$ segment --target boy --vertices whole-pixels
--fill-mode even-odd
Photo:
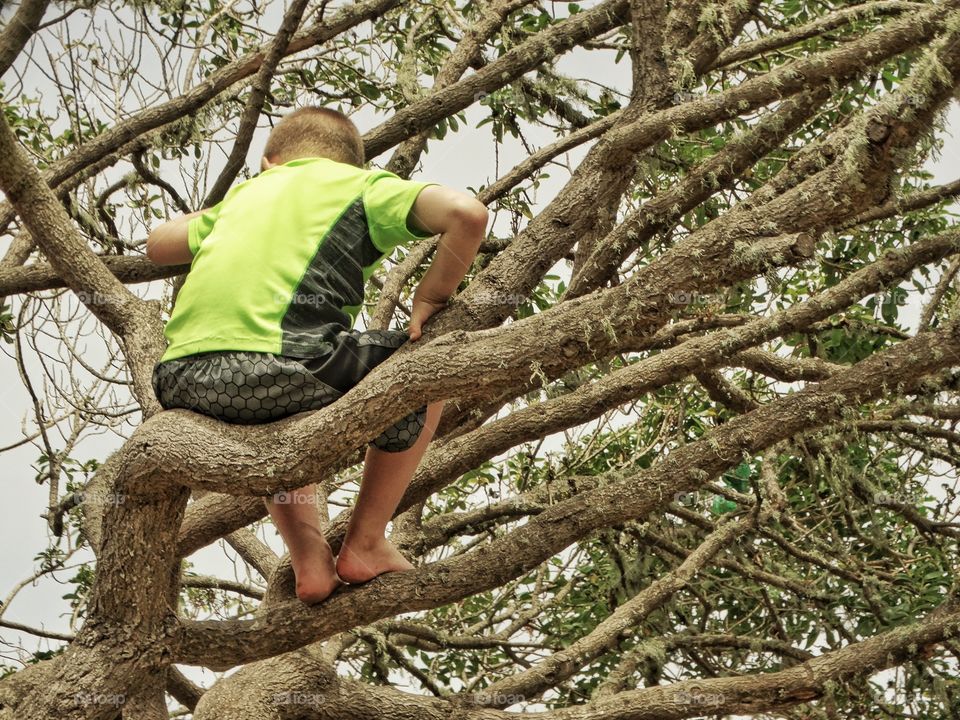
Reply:
[[[218,205],[165,222],[149,234],[146,255],[157,264],[192,264],[164,332],[169,346],[154,370],[153,387],[163,408],[184,407],[235,423],[261,423],[324,406],[340,397],[408,339],[419,340],[423,323],[443,306],[463,278],[486,231],[487,209],[470,195],[434,184],[407,181],[385,171],[363,169],[364,153],[360,132],[344,114],[325,108],[303,108],[284,117],[270,133],[261,163],[262,174],[233,187]],[[436,428],[443,402],[435,402],[407,416],[370,443],[366,454],[362,484],[339,556],[335,559],[321,532],[313,485],[264,501],[290,553],[299,598],[308,604],[323,601],[341,582],[362,583],[382,573],[413,568],[383,534]],[[415,291],[408,331],[361,331],[351,329],[363,299],[364,284],[380,261],[396,246],[440,233],[436,256]]]

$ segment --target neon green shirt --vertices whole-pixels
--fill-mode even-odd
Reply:
[[[192,263],[164,332],[169,345],[161,361],[209,351],[243,350],[303,357],[317,356],[330,347],[329,341],[338,331],[352,327],[363,301],[364,285],[378,264],[395,247],[425,237],[407,227],[408,214],[419,192],[430,183],[407,181],[383,170],[366,170],[324,158],[304,158],[276,166],[232,188],[220,203],[188,223]]]

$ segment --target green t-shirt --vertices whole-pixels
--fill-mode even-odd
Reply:
[[[430,183],[407,181],[383,170],[366,170],[324,158],[304,158],[276,166],[232,188],[220,203],[189,222],[189,246],[194,258],[164,333],[169,343],[161,361],[209,351],[238,350],[265,352],[303,358],[315,356],[330,348],[329,341],[338,331],[352,327],[363,301],[364,285],[378,264],[394,247],[425,237],[408,228],[407,217],[419,192]]]

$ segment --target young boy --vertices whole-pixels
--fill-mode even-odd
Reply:
[[[344,114],[325,108],[303,108],[284,117],[270,133],[261,163],[262,174],[233,187],[218,205],[168,221],[150,233],[146,255],[157,264],[192,264],[164,332],[169,346],[153,372],[154,389],[163,408],[188,408],[233,423],[261,423],[331,404],[407,340],[419,340],[424,322],[441,308],[455,290],[475,256],[487,224],[487,209],[471,196],[436,184],[407,181],[385,171],[363,169],[364,151],[359,131]],[[335,559],[322,533],[312,485],[264,501],[289,550],[299,599],[309,604],[324,600],[341,582],[361,583],[385,572],[406,570],[412,567],[383,534],[435,430],[443,404],[436,401],[402,419],[369,444],[361,487],[339,556]],[[440,233],[436,256],[415,291],[408,331],[359,331],[351,329],[363,300],[364,284],[381,260],[397,246]]]

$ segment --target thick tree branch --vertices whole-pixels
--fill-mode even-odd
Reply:
[[[650,469],[553,506],[510,533],[456,559],[440,561],[411,572],[384,576],[362,587],[336,593],[315,610],[296,602],[277,604],[256,620],[187,623],[175,654],[176,661],[222,668],[283,652],[343,630],[390,615],[442,605],[498,585],[530,569],[596,529],[644,517],[668,501],[664,493],[689,492],[770,445],[842,417],[850,408],[884,395],[891,387],[902,393],[919,386],[927,374],[956,363],[960,357],[960,318],[936,332],[927,332],[872,355],[846,371],[819,384],[810,386],[745,415],[736,417],[699,440],[676,449]]]
[[[511,447],[590,421],[609,409],[639,398],[642,394],[676,381],[697,370],[716,366],[729,356],[739,360],[741,351],[789,333],[842,310],[863,296],[901,280],[920,265],[939,261],[944,257],[960,251],[960,232],[950,232],[920,241],[900,251],[888,253],[885,257],[805,301],[768,317],[757,318],[739,327],[716,330],[702,337],[691,338],[559,397],[523,408],[467,434],[444,443],[428,454],[401,504],[401,508],[413,505],[443,487],[448,481]],[[787,380],[824,379],[832,373],[816,377],[803,375],[787,376]]]
[[[722,276],[725,282],[752,276],[770,264],[791,264],[811,257],[812,239],[804,234],[733,242],[733,237],[706,238],[683,249],[697,259],[694,263],[680,253],[648,265],[649,272],[612,290],[563,303],[550,310],[502,328],[470,333],[456,331],[431,342],[403,346],[388,363],[381,364],[341,400],[317,412],[268,424],[227,430],[223,424],[187,411],[169,410],[163,423],[147,422],[139,428],[123,451],[127,455],[132,479],[146,488],[175,481],[210,490],[264,495],[305,485],[403,415],[426,402],[443,397],[473,398],[526,376],[530,363],[536,363],[546,372],[572,368],[608,354],[633,339],[642,338],[663,324],[677,285],[711,290]],[[190,423],[192,431],[173,444],[166,428],[178,418]],[[300,451],[293,457],[277,449],[275,442],[278,431]],[[208,447],[221,446],[220,462],[211,457]],[[494,337],[500,352],[491,355],[488,350]],[[723,267],[713,259],[734,256]],[[390,414],[381,412],[386,401],[390,401]],[[183,452],[171,449],[180,444]]]
[[[465,108],[477,100],[480,93],[490,92],[503,86],[546,60],[565,52],[584,40],[616,27],[626,21],[627,0],[606,0],[599,5],[570,17],[533,36],[472,75],[398,111],[388,120],[368,133],[364,138],[368,157],[375,157],[398,142],[430,127],[443,118]]]
[[[0,77],[8,70],[39,26],[42,18],[49,4],[47,0],[23,0],[16,12],[0,35]]]
[[[774,51],[783,50],[795,44],[861,20],[877,18],[885,16],[900,16],[901,14],[927,10],[928,4],[918,2],[902,2],[898,0],[881,0],[876,2],[865,2],[849,7],[842,8],[798,27],[766,34],[757,39],[724,49],[706,70],[728,67]]]

